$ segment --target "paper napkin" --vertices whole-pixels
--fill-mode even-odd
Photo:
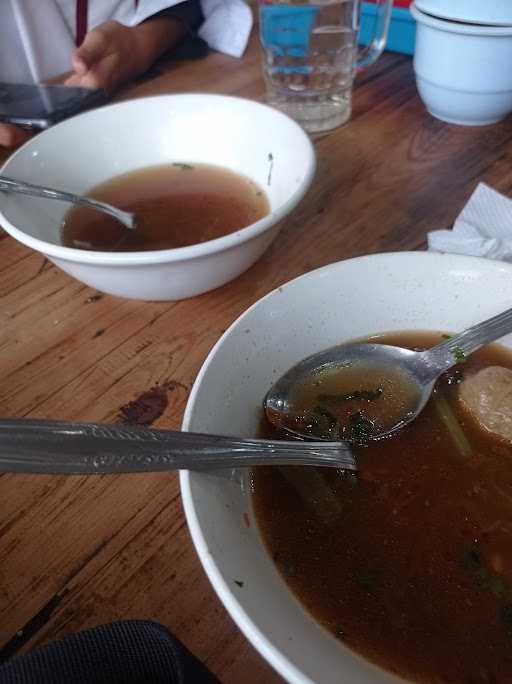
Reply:
[[[477,187],[464,208],[454,223],[452,230],[441,230],[430,232],[428,236],[428,250],[479,256],[512,262],[512,200],[499,193],[484,183],[480,183]]]

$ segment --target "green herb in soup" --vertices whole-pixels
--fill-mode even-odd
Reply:
[[[465,361],[465,354],[462,348],[458,346],[456,346],[451,349],[452,356],[453,354],[454,359],[457,363],[461,363]]]
[[[372,365],[350,362],[341,366],[325,366],[316,371],[310,381],[296,386],[290,398],[290,408],[286,415],[278,416],[281,423],[304,434],[327,439],[343,439],[362,445],[374,434],[384,432],[397,424],[407,412],[415,397],[417,390],[403,371],[386,369],[381,365]],[[330,429],[324,429],[327,421]]]
[[[441,378],[427,407],[417,419],[389,439],[371,441],[371,411],[387,400],[388,387],[382,378],[350,378],[351,389],[335,391],[322,385],[304,389],[303,415],[315,415],[318,436],[332,438],[340,434],[340,410],[352,429],[359,470],[356,476],[325,468],[258,468],[253,471],[255,513],[268,549],[287,582],[306,608],[338,638],[377,664],[409,680],[426,684],[503,684],[512,682],[512,428],[512,353],[493,344],[464,359],[463,371],[455,367]],[[371,340],[418,349],[436,345],[444,336],[432,333],[399,333]],[[262,423],[262,435],[280,437],[266,423]]]
[[[362,445],[367,443],[375,431],[375,422],[364,413],[364,411],[359,411],[352,413],[349,417],[349,424],[342,430],[342,437],[352,443]]]
[[[268,199],[259,186],[249,179],[224,168],[210,165],[175,162],[176,163],[148,167],[118,176],[89,190],[89,196],[135,214],[137,222],[136,230],[128,230],[111,217],[85,207],[74,207],[66,214],[62,228],[62,244],[80,249],[106,251],[142,251],[168,249],[188,246],[218,238],[250,225],[268,214],[270,209]]]

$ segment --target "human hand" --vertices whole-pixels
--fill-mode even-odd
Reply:
[[[78,86],[89,88],[103,88],[110,92],[127,80],[136,75],[138,60],[137,54],[136,37],[134,30],[114,21],[109,21],[88,33],[83,43],[74,53],[72,57],[73,74],[65,81],[65,85]],[[0,147],[15,147],[23,143],[32,136],[31,132],[12,124],[0,123]]]
[[[72,59],[73,74],[65,81],[65,85],[92,88],[99,88],[112,92],[128,81],[138,76],[150,67],[155,60],[166,50],[178,41],[186,31],[182,23],[171,18],[157,18],[130,28],[116,21],[108,21],[88,32],[81,46],[74,51]]]
[[[72,58],[73,73],[65,80],[65,85],[92,88],[102,88],[108,92],[112,92],[126,82],[136,77],[148,69],[161,54],[177,43],[186,32],[184,24],[176,19],[165,17],[147,21],[135,27],[127,27],[115,21],[109,21],[88,32],[81,46],[74,51]],[[16,126],[0,123],[0,146],[13,147],[26,141],[32,133]]]
[[[15,147],[23,143],[31,137],[32,133],[29,131],[11,124],[0,123],[0,146],[7,147]]]
[[[137,48],[133,29],[125,26],[115,21],[108,21],[87,33],[83,42],[73,53],[72,60],[73,74],[65,81],[65,85],[89,88],[101,88],[110,93],[124,82],[130,78],[135,70]]]

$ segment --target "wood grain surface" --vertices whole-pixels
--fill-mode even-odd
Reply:
[[[37,254],[0,231],[0,415],[113,422],[130,417],[131,401],[146,402],[149,417],[157,427],[179,428],[189,391],[205,356],[226,327],[258,298],[291,278],[334,261],[372,252],[425,249],[426,231],[450,225],[480,180],[512,196],[512,120],[491,127],[467,128],[446,125],[430,117],[417,96],[410,58],[388,52],[356,82],[353,118],[348,125],[317,139],[318,170],[308,196],[284,223],[280,237],[255,266],[232,283],[197,298],[174,303],[146,303],[103,296],[67,276]],[[27,476],[3,474],[0,478],[0,642],[3,658],[65,634],[116,619],[147,618],[166,624],[225,684],[276,683],[282,681],[241,635],[214,594],[200,566],[187,531],[181,507],[177,475],[169,474],[86,477]],[[123,98],[184,91],[215,92],[262,99],[263,89],[257,44],[254,36],[248,52],[241,61],[215,53],[202,60],[162,62],[150,75],[121,94]]]

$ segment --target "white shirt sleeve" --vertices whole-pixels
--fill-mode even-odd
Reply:
[[[156,13],[180,3],[180,0],[88,0],[89,10],[89,28],[93,28],[98,25],[110,19],[113,19],[128,26],[134,26],[139,24]]]
[[[205,20],[199,31],[199,35],[206,41],[211,48],[234,57],[241,57],[247,45],[252,25],[252,12],[244,0],[201,0],[201,6]],[[162,10],[179,4],[179,0],[174,1],[164,0],[139,0],[136,13],[131,20],[130,25],[135,25],[143,21],[150,16]]]
[[[211,48],[234,57],[241,57],[246,49],[252,26],[252,13],[250,8],[244,0],[200,0],[205,20],[198,32]]]
[[[163,10],[174,6],[180,3],[181,0],[139,0],[136,11],[131,21],[130,25],[135,25],[140,23],[149,17]]]

